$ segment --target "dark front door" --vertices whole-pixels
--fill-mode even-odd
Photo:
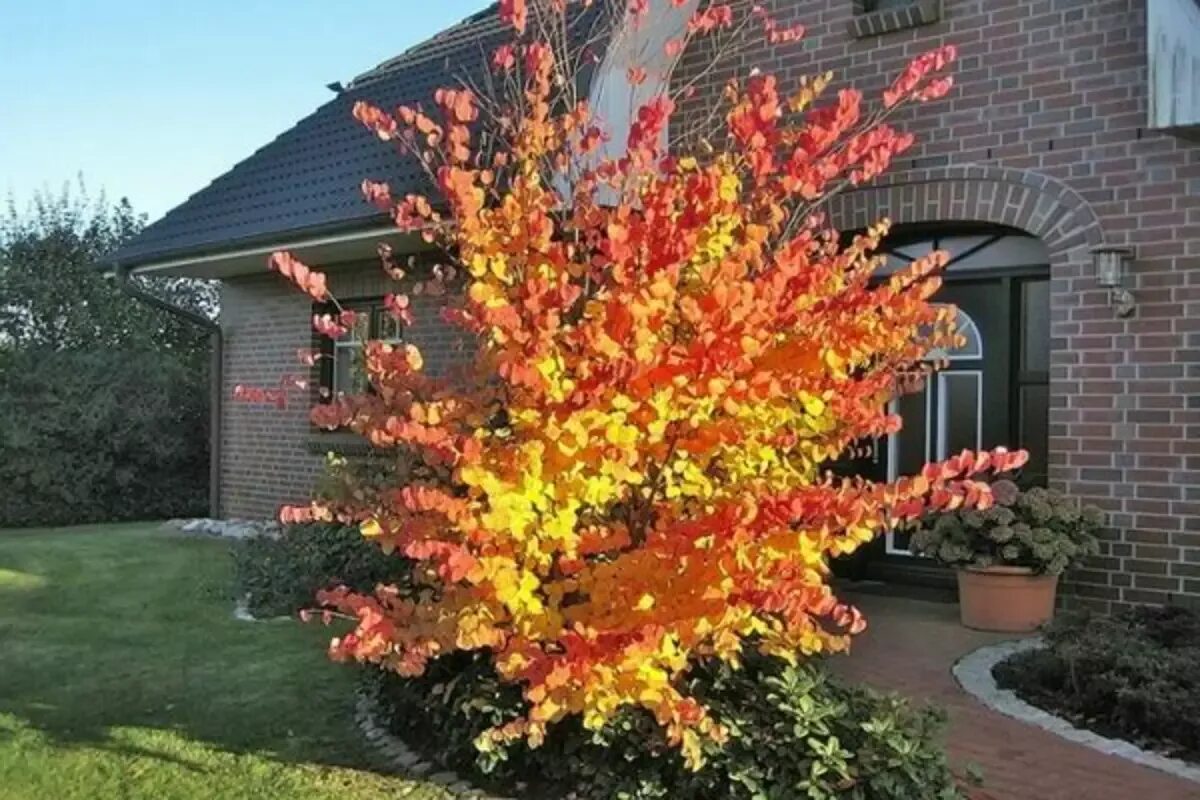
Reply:
[[[895,398],[890,407],[904,419],[901,432],[865,447],[850,469],[880,482],[916,473],[928,462],[942,460],[965,449],[976,450],[1002,446],[1029,448],[1032,458],[1021,479],[1029,483],[1044,483],[1047,442],[1048,393],[1048,282],[1044,266],[1018,269],[950,271],[934,302],[956,306],[958,328],[966,343],[952,352],[931,354],[944,360],[945,366],[927,378],[921,390]],[[909,551],[908,534],[895,530],[869,545],[836,568],[845,576],[934,584],[949,584],[952,575],[927,559],[916,557]]]

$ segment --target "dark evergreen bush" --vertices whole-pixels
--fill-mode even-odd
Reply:
[[[377,545],[365,539],[357,529],[329,523],[287,526],[279,539],[257,538],[240,541],[234,548],[236,590],[240,596],[245,596],[250,613],[260,617],[287,615],[316,606],[316,593],[322,589],[343,584],[357,591],[368,592],[380,583],[404,582],[408,563],[398,555],[384,555]]]
[[[5,353],[0,368],[0,527],[21,527],[132,519],[150,519],[203,514],[207,504],[207,400],[204,377],[169,353],[131,348],[54,351],[31,349]]]
[[[404,740],[440,765],[473,775],[473,780],[512,797],[558,799],[571,793],[596,800],[792,800],[796,798],[860,800],[948,800],[961,797],[940,746],[941,716],[931,709],[915,709],[902,699],[847,685],[830,676],[819,662],[789,668],[775,660],[751,658],[740,672],[716,665],[697,668],[688,676],[689,688],[730,730],[726,746],[705,745],[706,765],[700,772],[687,771],[677,751],[664,741],[661,728],[644,711],[625,711],[597,734],[584,730],[576,717],[550,727],[544,746],[533,750],[519,743],[504,751],[478,752],[472,743],[481,731],[518,716],[519,690],[498,680],[487,658],[458,653],[436,661],[425,675],[414,680],[371,672],[364,677],[388,716],[389,724]]]
[[[1061,615],[1045,633],[1047,648],[1018,654],[996,666],[994,673],[1000,685],[1013,690],[1026,701],[1104,734],[1133,741],[1194,761],[1200,761],[1200,613],[1178,608],[1134,607],[1110,616],[1092,613]]]

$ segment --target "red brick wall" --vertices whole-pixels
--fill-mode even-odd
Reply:
[[[222,512],[225,517],[262,518],[274,516],[281,504],[304,502],[323,466],[323,453],[338,446],[337,438],[311,427],[308,420],[309,407],[317,400],[315,375],[298,361],[297,350],[312,347],[311,302],[277,275],[265,273],[223,281],[221,320],[224,338],[224,407],[222,437]],[[406,330],[405,337],[421,349],[429,369],[436,372],[461,355],[462,349],[456,342],[455,331],[439,319],[441,298],[413,296],[414,325]],[[332,266],[328,271],[331,289],[338,298],[375,298],[395,289],[376,263]],[[281,408],[273,402],[248,402],[234,398],[236,386],[278,389],[289,375],[309,382],[308,389],[292,388],[286,393],[286,406]]]
[[[1051,483],[1106,508],[1112,522],[1102,558],[1072,578],[1073,596],[1101,604],[1200,600],[1200,145],[1144,129],[1147,120],[1146,3],[1133,0],[946,1],[938,22],[860,39],[850,32],[857,20],[854,0],[766,0],[782,23],[803,22],[810,32],[804,42],[772,48],[764,44],[742,60],[790,79],[829,69],[842,81],[875,95],[912,56],[945,42],[960,47],[955,89],[946,101],[903,115],[899,124],[917,134],[921,144],[881,185],[851,193],[831,207],[836,224],[854,228],[885,214],[900,222],[979,220],[1015,225],[1043,237],[1052,254]],[[1138,305],[1134,317],[1118,319],[1095,280],[1089,248],[1099,244],[1133,246],[1136,251],[1130,284]],[[682,111],[707,110],[715,80]],[[683,64],[684,74],[699,67],[699,59]],[[923,16],[938,3],[921,2]]]
[[[782,22],[803,22],[810,30],[805,42],[750,53],[743,63],[766,67],[789,78],[830,68],[842,81],[875,93],[914,55],[940,43],[955,43],[962,53],[953,94],[941,103],[905,115],[899,123],[918,134],[921,144],[884,182],[841,198],[831,209],[836,224],[849,229],[886,214],[898,222],[977,220],[1011,224],[1043,237],[1052,255],[1051,475],[1054,484],[1105,508],[1112,518],[1104,555],[1071,581],[1075,596],[1103,604],[1200,598],[1200,146],[1146,129],[1145,3],[1132,1],[1047,0],[1023,1],[948,0],[935,23],[861,39],[851,34],[855,0],[767,0]],[[306,405],[294,396],[286,412],[228,401],[224,441],[224,503],[227,516],[267,516],[282,502],[303,497],[320,463],[309,451]],[[308,304],[270,275],[228,281],[225,289],[226,397],[236,383],[271,384],[295,369],[294,350],[309,343]],[[1118,319],[1094,279],[1089,249],[1099,244],[1131,245],[1137,250],[1130,283],[1138,304],[1134,317]],[[431,345],[430,362],[450,345],[436,333],[428,343],[419,339],[432,326],[412,332],[418,343]],[[710,104],[712,96],[701,90],[691,110]],[[383,291],[360,283],[359,295]],[[925,0],[921,17],[938,4]]]

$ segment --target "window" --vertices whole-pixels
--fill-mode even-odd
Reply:
[[[950,257],[946,268],[960,274],[969,271],[1025,268],[1049,263],[1049,253],[1044,243],[1038,238],[1019,232],[1005,231],[972,235],[956,235],[946,236],[922,234],[918,231],[911,236],[892,238],[881,247],[880,253],[886,256],[886,261],[876,274],[881,276],[890,274],[935,250],[945,251]]]
[[[1019,358],[1015,376],[1016,404],[1016,445],[1028,451],[1031,458],[1022,472],[1022,483],[1045,486],[1048,478],[1050,322],[1050,286],[1048,278],[1025,279],[1018,284],[1020,315],[1018,335]]]
[[[851,35],[857,38],[865,38],[937,22],[942,17],[942,0],[853,0],[853,14],[849,26]]]
[[[395,343],[403,342],[403,324],[392,316],[383,305],[381,300],[373,300],[343,303],[343,308],[356,312],[357,316],[354,328],[346,335],[335,341],[323,340],[321,387],[331,396],[341,393],[360,393],[369,389],[362,359],[362,344],[369,339]]]
[[[892,9],[900,9],[916,4],[911,0],[864,0],[863,5],[863,11],[867,13]]]
[[[932,361],[941,360],[954,361],[979,359],[983,356],[981,334],[974,320],[962,309],[955,309],[956,333],[964,339],[963,344],[948,352],[940,348],[934,350],[929,353],[928,359]],[[946,304],[933,304],[943,308]]]
[[[965,449],[979,450],[983,439],[983,368],[984,344],[978,325],[961,307],[956,312],[957,332],[966,339],[962,345],[948,352],[934,351],[928,356],[932,360],[946,360],[950,365],[928,377],[920,391],[894,398],[889,405],[890,412],[900,414],[905,421],[902,430],[888,438],[887,479],[892,482],[904,475],[916,475],[927,462],[942,460]],[[910,555],[909,533],[889,530],[886,539],[886,553]]]

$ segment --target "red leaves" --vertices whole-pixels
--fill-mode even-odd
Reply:
[[[515,67],[516,61],[516,55],[513,45],[509,44],[505,44],[498,47],[493,53],[491,61],[493,69],[504,72],[510,71]]]
[[[386,141],[392,140],[397,135],[398,127],[395,119],[385,112],[364,101],[357,101],[353,108],[353,117],[375,133],[381,140]]]
[[[520,35],[525,32],[528,19],[528,10],[526,0],[500,0],[499,7],[500,19],[506,24],[512,26]]]
[[[775,152],[779,139],[778,123],[783,112],[776,86],[776,79],[771,75],[756,75],[750,79],[744,99],[727,116],[729,130],[749,161],[752,175],[760,180],[775,169]]]
[[[805,33],[805,26],[798,24],[784,28],[780,28],[777,21],[770,16],[762,6],[755,6],[752,10],[752,15],[760,18],[767,43],[773,45],[789,43],[801,40]]]
[[[279,251],[271,255],[269,261],[269,268],[278,272],[290,280],[313,299],[318,302],[325,302],[329,296],[325,274],[311,269],[293,257],[290,253]]]
[[[926,77],[932,73],[943,69],[956,59],[957,51],[953,45],[946,45],[916,57],[895,80],[883,94],[884,107],[891,108],[911,95]],[[943,96],[952,85],[947,78],[937,81],[922,93],[916,99],[932,99]]]
[[[558,72],[549,43],[522,39],[490,55],[513,105],[486,111],[500,120],[495,152],[474,153],[472,135],[483,110],[470,90],[438,90],[430,116],[413,104],[388,114],[359,103],[354,115],[380,138],[415,156],[434,177],[437,206],[418,194],[394,199],[385,183],[363,182],[363,195],[399,225],[437,242],[466,278],[440,312],[470,334],[471,367],[449,380],[424,374],[420,352],[411,345],[376,340],[360,343],[370,392],[340,395],[310,413],[319,427],[348,427],[404,461],[391,483],[346,479],[338,517],[363,522],[363,534],[422,562],[419,587],[381,587],[370,597],[335,591],[321,598],[358,622],[353,633],[333,643],[334,657],[370,660],[408,675],[421,672],[427,661],[454,650],[495,648],[502,677],[525,683],[529,715],[496,735],[542,736],[542,724],[575,712],[602,718],[621,705],[645,705],[678,741],[714,732],[702,706],[676,691],[689,660],[698,654],[735,655],[746,630],[758,630],[763,651],[786,656],[841,649],[865,624],[857,610],[836,602],[823,565],[902,521],[935,509],[988,506],[994,499],[979,475],[1020,466],[1022,453],[964,453],[890,484],[816,477],[855,442],[896,432],[901,420],[886,411],[903,375],[921,374],[940,325],[927,300],[937,288],[936,256],[872,286],[870,254],[886,230],[874,227],[847,246],[815,213],[833,189],[873,179],[913,142],[848,89],[823,109],[809,110],[832,79],[823,75],[784,91],[772,76],[759,74],[729,88],[725,135],[706,137],[707,147],[667,154],[663,145],[674,104],[660,95],[636,110],[625,153],[578,159],[605,149],[603,123],[584,103],[561,102],[575,75]],[[941,97],[951,82],[933,74],[954,56],[945,49],[917,60],[888,90],[888,104]],[[686,35],[664,44],[668,57],[678,57],[691,36],[734,29],[734,3],[715,2],[689,18]],[[520,33],[566,5],[503,0],[499,14]],[[769,46],[795,42],[804,29],[780,27],[757,7],[747,29],[756,41],[758,19]],[[313,327],[327,335],[368,334],[352,312],[316,314]],[[321,279],[292,260],[275,266],[315,297],[328,297]],[[388,313],[408,326],[415,321],[408,295],[396,292],[383,300]],[[450,278],[436,268],[410,291],[443,290]],[[660,0],[621,1],[636,20]],[[625,63],[630,84],[646,85],[647,68]],[[407,278],[386,251],[380,251],[389,276]]]
[[[578,153],[585,154],[593,152],[599,148],[607,138],[606,134],[598,126],[591,126],[587,130],[585,134],[580,138],[578,146]]]
[[[410,558],[435,562],[439,576],[444,582],[452,584],[466,579],[478,565],[478,561],[460,546],[433,540],[425,540],[409,543],[404,549],[405,554]]]
[[[410,308],[410,298],[406,295],[388,293],[384,299],[384,305],[387,311],[396,319],[407,325],[413,325],[413,317]]]
[[[631,154],[641,153],[651,157],[661,149],[662,143],[661,139],[670,118],[675,108],[673,101],[664,96],[658,96],[640,107],[637,112],[636,120],[632,123],[628,140],[628,146]]]
[[[434,215],[433,209],[425,197],[413,194],[409,194],[393,208],[393,218],[398,228],[403,231],[413,231],[423,229]]]
[[[363,195],[367,202],[383,211],[391,211],[392,203],[392,199],[389,187],[387,183],[364,180],[361,185],[361,190]]]
[[[347,328],[341,324],[339,318],[327,313],[323,314],[314,314],[312,318],[312,328],[318,333],[330,339],[339,339],[347,333]]]
[[[460,124],[468,124],[475,121],[478,117],[478,109],[476,105],[474,94],[468,89],[459,90],[442,88],[436,91],[434,97],[435,101],[443,110],[452,122]]]
[[[733,9],[728,3],[717,3],[694,13],[687,23],[689,32],[700,35],[707,34],[719,29],[733,27]]]
[[[525,68],[530,75],[540,75],[549,72],[554,63],[554,56],[552,48],[547,44],[540,42],[532,42],[524,48]]]

